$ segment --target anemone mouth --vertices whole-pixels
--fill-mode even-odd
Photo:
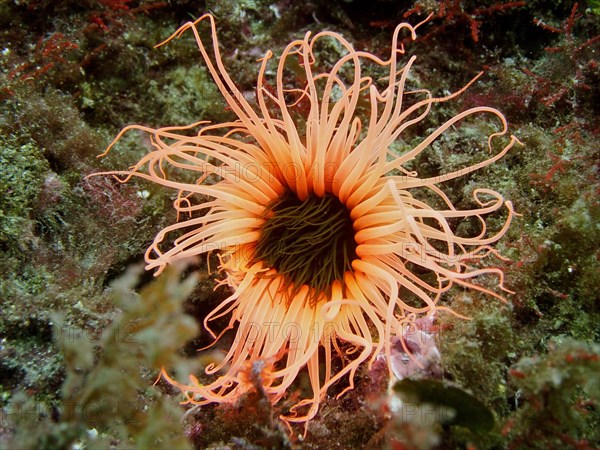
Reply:
[[[287,294],[289,301],[304,284],[310,288],[309,302],[315,303],[322,293],[329,297],[332,283],[336,280],[342,280],[346,271],[352,270],[351,265],[356,256],[356,243],[354,237],[353,221],[347,208],[336,196],[329,194],[322,196],[311,195],[304,200],[300,200],[295,193],[288,191],[270,204],[266,210],[266,218],[256,245],[254,259],[262,262],[282,276],[291,288]]]

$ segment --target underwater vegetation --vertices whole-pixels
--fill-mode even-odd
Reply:
[[[346,1],[306,3],[254,1],[222,2],[89,0],[84,2],[31,0],[0,3],[1,42],[0,259],[0,387],[2,448],[416,448],[594,448],[599,446],[599,283],[600,229],[598,132],[600,23],[594,2],[428,2]],[[433,103],[427,117],[402,131],[401,141],[388,134],[390,159],[401,157],[458,114],[489,108],[504,113],[511,133],[521,141],[495,163],[440,184],[448,203],[434,191],[398,197],[421,216],[409,231],[393,231],[392,239],[409,238],[425,247],[435,233],[464,238],[480,235],[482,221],[451,217],[423,218],[433,210],[475,210],[482,187],[502,193],[516,211],[508,228],[506,209],[486,215],[487,231],[504,234],[494,247],[504,259],[488,255],[490,272],[462,285],[447,273],[436,278],[433,262],[414,261],[403,266],[404,289],[418,286],[392,314],[411,329],[392,338],[383,314],[394,294],[386,284],[375,284],[366,300],[381,297],[384,311],[367,316],[365,327],[346,300],[348,292],[359,294],[366,281],[347,279],[353,259],[315,284],[314,293],[301,290],[278,291],[278,284],[308,276],[272,253],[268,233],[259,258],[234,259],[228,248],[218,257],[200,258],[185,267],[169,267],[155,279],[138,266],[148,246],[162,253],[149,254],[159,267],[177,253],[193,253],[195,234],[177,233],[181,223],[212,220],[192,208],[207,208],[221,182],[216,169],[194,196],[188,195],[197,177],[163,165],[156,178],[181,182],[172,190],[134,178],[124,185],[113,178],[86,175],[130,166],[156,152],[157,137],[181,145],[184,152],[154,161],[181,164],[180,154],[201,160],[191,138],[213,143],[215,153],[202,161],[223,168],[236,149],[230,142],[218,148],[216,128],[200,133],[182,128],[200,120],[234,124],[247,104],[262,116],[232,125],[246,149],[253,145],[249,130],[264,127],[269,114],[276,125],[263,138],[280,134],[293,143],[294,131],[280,112],[285,104],[293,117],[329,117],[336,142],[372,142],[371,150],[381,149],[368,128],[370,91],[384,112],[387,92],[401,91],[384,64],[364,64],[357,78],[352,63],[370,53],[384,62],[397,52],[390,39],[399,23],[420,24],[415,41],[403,34],[404,62],[418,55],[410,70],[403,71],[403,108],[460,91],[451,101]],[[264,365],[247,365],[246,354],[262,350],[243,343],[238,354],[223,358],[236,341],[237,326],[206,351],[196,352],[214,341],[203,322],[234,293],[228,285],[245,282],[263,287],[243,294],[277,293],[283,315],[296,300],[314,315],[323,296],[336,298],[322,312],[353,340],[327,340],[320,350],[262,354]],[[457,121],[406,167],[395,167],[387,177],[424,180],[481,163],[501,152],[511,138],[494,137],[490,154],[486,139],[503,128],[501,119]],[[178,26],[209,11],[217,22],[222,62],[236,82],[237,94],[229,106],[198,57],[196,43],[189,35],[154,50]],[[278,186],[271,181],[260,191],[243,197],[271,211],[270,219],[240,207],[235,214],[250,228],[270,223],[273,236],[280,238],[290,210],[302,213],[320,207],[344,216],[333,200],[319,204],[308,194],[329,184],[306,183],[306,197],[271,203]],[[229,396],[231,402],[180,407],[181,391],[158,377],[163,366],[168,377],[190,394]],[[142,124],[151,135],[129,131],[107,158],[96,159],[126,122]],[[300,55],[310,47],[313,65],[325,74],[312,91],[302,89],[307,67]],[[279,87],[275,61],[295,38]],[[256,78],[264,67],[264,111],[255,100]],[[302,122],[295,135],[323,136],[311,121]],[[215,242],[237,236],[243,228],[224,224]],[[266,278],[261,260],[286,271],[286,277]],[[399,200],[373,175],[374,186],[397,208]],[[228,369],[208,378],[203,372],[217,359]],[[502,276],[506,303],[489,296]],[[371,190],[366,172],[362,184],[347,176],[348,188]],[[457,260],[454,275],[470,270],[477,261]],[[289,431],[279,417],[311,421]],[[209,25],[197,26],[201,42],[212,43]],[[227,315],[209,323],[216,332],[230,325]],[[327,79],[332,80],[329,108],[321,105]],[[156,234],[169,227],[176,232],[159,243],[152,244]],[[363,159],[348,166],[368,169],[376,160]],[[432,244],[431,258],[453,246]],[[404,382],[390,385],[390,371]],[[259,301],[252,314],[266,313]],[[224,373],[232,376],[231,385],[218,377]],[[270,48],[275,56],[258,62]],[[329,37],[310,42],[326,30]],[[218,207],[231,212],[231,202]],[[333,69],[342,57],[348,62]]]

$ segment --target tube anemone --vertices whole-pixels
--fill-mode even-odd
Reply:
[[[507,134],[507,120],[498,110],[484,106],[468,109],[449,119],[407,151],[397,154],[389,149],[409,129],[425,119],[434,105],[455,98],[478,78],[449,96],[435,98],[429,90],[406,90],[407,79],[415,57],[402,64],[403,47],[398,42],[404,31],[414,39],[416,27],[404,23],[395,28],[388,60],[356,49],[340,35],[328,30],[293,41],[281,52],[269,90],[265,78],[274,55],[270,51],[260,60],[255,103],[251,104],[234,84],[222,61],[213,16],[206,15],[181,27],[167,42],[191,30],[206,66],[237,120],[220,124],[197,123],[184,127],[151,128],[135,125],[124,128],[109,148],[128,130],[135,129],[149,133],[154,149],[128,171],[110,174],[141,177],[179,192],[174,206],[182,220],[160,231],[146,253],[147,269],[157,268],[157,274],[173,261],[213,251],[218,252],[222,284],[230,286],[231,294],[204,319],[204,327],[216,340],[230,329],[236,337],[221,361],[206,367],[202,382],[192,374],[186,383],[173,379],[164,368],[163,376],[184,394],[188,403],[233,402],[260,382],[260,388],[274,403],[283,398],[301,370],[308,372],[313,393],[293,406],[283,421],[308,423],[315,415],[329,387],[344,377],[351,390],[356,372],[363,363],[370,365],[383,352],[390,367],[392,339],[403,341],[403,333],[419,316],[449,309],[439,304],[441,296],[455,284],[502,299],[501,294],[473,282],[473,278],[492,274],[501,290],[504,274],[497,268],[484,266],[486,256],[498,253],[490,246],[505,234],[513,216],[513,205],[494,190],[480,188],[474,191],[475,209],[457,210],[439,185],[482,168],[500,159],[519,140]],[[424,179],[407,165],[458,122],[474,116],[487,116],[498,122],[499,129],[486,140],[491,155],[482,162]],[[315,58],[315,46],[323,40],[334,40],[343,51],[338,61],[328,65]],[[475,218],[482,227],[476,237],[455,234],[450,220]],[[493,233],[486,228],[485,216],[505,208],[505,225]],[[362,71],[365,64],[387,71],[383,88]],[[211,321],[228,316],[230,325],[218,335],[210,328]],[[206,21],[212,33],[212,45],[205,44],[196,27]],[[285,74],[288,67],[296,68],[295,86],[291,86]],[[437,206],[432,206],[417,193],[424,190]],[[164,244],[166,235],[176,234],[172,244]],[[249,378],[249,369],[259,374]]]

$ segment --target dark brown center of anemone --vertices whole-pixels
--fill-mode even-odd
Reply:
[[[356,246],[351,218],[347,209],[335,196],[328,194],[322,197],[312,195],[302,202],[295,194],[289,192],[281,197],[268,208],[268,218],[262,227],[255,251],[255,261],[263,261],[267,266],[275,269],[291,287],[287,293],[289,301],[305,283],[311,288],[310,300],[312,304],[321,293],[330,294],[332,282],[336,280],[342,280],[345,272],[351,269],[351,261],[356,258]]]

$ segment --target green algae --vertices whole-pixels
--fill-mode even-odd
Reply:
[[[55,404],[56,414],[49,414],[42,402],[36,402],[20,393],[15,395],[4,409],[7,426],[15,429],[14,434],[6,444],[10,449],[14,444],[20,448],[58,449],[76,446],[83,448],[108,448],[118,442],[119,448],[190,448],[190,444],[180,431],[181,410],[163,395],[160,389],[152,386],[152,375],[149,370],[159,370],[163,365],[178,366],[177,350],[197,333],[197,327],[193,320],[183,312],[182,303],[194,290],[197,280],[195,274],[182,279],[180,269],[171,268],[159,279],[142,289],[139,295],[132,290],[139,281],[140,268],[130,271],[113,284],[110,295],[123,312],[115,317],[111,325],[98,337],[82,329],[69,327],[60,317],[56,317],[54,329],[55,341],[61,348],[67,376],[61,390],[61,398]],[[61,418],[59,422],[52,418],[57,415]]]
[[[3,194],[0,198],[0,245],[9,253],[15,254],[17,252],[26,250],[26,242],[34,239],[34,231],[31,227],[31,213],[42,190],[44,181],[49,171],[49,166],[46,160],[42,157],[41,150],[32,142],[21,145],[14,139],[1,138],[0,143],[0,190]]]
[[[190,67],[177,67],[167,73],[163,80],[151,80],[148,95],[160,104],[161,114],[166,123],[181,125],[186,125],[194,121],[194,118],[211,116],[211,120],[216,122],[225,119],[226,114],[223,108],[221,95],[216,87],[209,78],[207,70],[199,65]],[[214,114],[218,110],[223,110],[223,114]]]
[[[581,342],[567,338],[550,341],[548,354],[524,358],[517,363],[511,373],[513,382],[518,388],[518,397],[514,400],[522,405],[508,422],[506,428],[506,433],[511,435],[514,445],[537,449],[548,448],[565,448],[578,445],[592,445],[600,439],[599,425],[600,421],[600,414],[595,404],[600,395],[600,382],[598,375],[600,368],[600,346]]]

